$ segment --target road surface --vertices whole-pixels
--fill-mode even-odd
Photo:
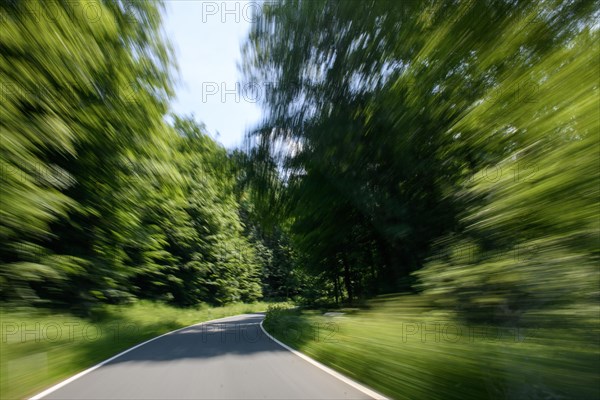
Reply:
[[[281,346],[266,335],[259,325],[265,315],[259,314],[247,314],[189,327],[160,337],[122,355],[44,396],[43,399],[260,399],[369,399],[369,395],[333,376]]]

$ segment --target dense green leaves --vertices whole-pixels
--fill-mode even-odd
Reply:
[[[3,29],[0,33],[1,117],[0,275],[3,301],[86,305],[98,301],[120,302],[135,296],[168,300],[183,305],[254,300],[261,296],[346,301],[399,290],[422,290],[438,305],[466,311],[467,318],[502,319],[504,314],[526,319],[548,312],[562,313],[597,302],[598,225],[598,13],[593,1],[512,2],[490,0],[474,2],[363,2],[297,1],[268,2],[259,10],[244,48],[243,72],[248,80],[268,90],[261,98],[266,120],[248,138],[246,151],[227,152],[206,134],[203,125],[190,118],[166,118],[172,89],[173,56],[161,27],[162,3],[102,1],[93,20],[77,2],[6,2],[1,5]]]
[[[240,220],[235,162],[194,120],[175,118],[171,126],[164,121],[172,91],[173,56],[161,30],[162,3],[111,1],[93,3],[28,1],[3,3],[1,37],[2,118],[0,255],[2,296],[4,300],[42,304],[51,301],[55,305],[85,306],[97,301],[121,302],[135,296],[170,300],[182,305],[210,302],[253,301],[261,296],[259,260]],[[88,8],[93,6],[96,12],[91,18]]]
[[[560,312],[597,304],[598,192],[598,12],[593,1],[508,2],[494,0],[471,2],[387,2],[284,1],[266,4],[258,15],[245,47],[245,71],[247,80],[270,83],[262,104],[267,114],[263,125],[249,137],[256,165],[275,164],[284,194],[277,197],[289,221],[302,268],[325,279],[318,281],[327,296],[356,297],[411,288],[427,291],[437,304],[466,310],[465,316],[492,319],[501,314]]]

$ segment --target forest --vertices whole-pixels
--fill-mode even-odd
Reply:
[[[0,46],[2,50],[2,168],[0,276],[2,301],[11,304],[73,309],[82,312],[98,303],[124,303],[136,298],[156,299],[184,306],[205,303],[252,302],[262,296],[263,241],[251,219],[247,191],[241,179],[240,156],[227,151],[206,134],[202,124],[192,118],[167,114],[173,91],[174,60],[170,45],[161,30],[161,4],[150,2],[126,3],[104,1],[97,21],[90,21],[83,7],[61,2],[10,2],[2,4],[4,19]],[[38,15],[55,15],[54,22]]]
[[[177,66],[171,44],[162,29],[164,3],[103,1],[94,21],[74,2],[2,2],[1,63],[0,301],[6,306],[56,308],[81,313],[98,304],[121,304],[147,298],[184,307],[205,304],[219,305],[263,299],[291,300],[308,306],[354,304],[386,293],[421,293],[437,308],[457,310],[466,320],[554,322],[558,318],[573,328],[598,321],[599,241],[599,104],[598,9],[595,1],[386,2],[279,1],[263,4],[243,46],[242,74],[247,82],[271,82],[262,99],[264,121],[247,135],[243,148],[226,149],[211,137],[200,120],[170,113]]]
[[[443,348],[433,356],[429,346],[402,347],[392,340],[403,315],[423,319],[444,314],[466,326],[518,327],[543,334],[505,359],[522,365],[521,373],[509,372],[497,356],[488,359],[512,385],[504,398],[543,398],[517,391],[512,383],[535,370],[545,377],[539,392],[551,397],[570,392],[583,399],[598,396],[596,372],[600,326],[600,13],[597,1],[366,1],[286,0],[263,2],[256,8],[249,34],[242,44],[240,72],[246,84],[261,88],[262,122],[246,133],[243,147],[224,148],[197,117],[172,112],[178,69],[173,45],[164,31],[165,2],[106,0],[94,2],[94,19],[86,2],[15,0],[0,3],[0,306],[6,313],[38,310],[94,320],[100,309],[138,304],[148,316],[154,312],[166,321],[162,326],[149,318],[143,336],[132,335],[121,348],[196,320],[186,310],[234,305],[219,315],[243,312],[239,302],[264,307],[257,301],[288,302],[305,310],[366,309],[383,301],[366,325],[347,324],[345,350],[296,339],[295,345],[347,367],[387,394],[440,399],[442,393],[478,398],[487,390],[494,399],[504,395],[471,385],[472,392],[455,391],[455,386],[481,373],[485,354],[499,354],[505,349],[486,347]],[[295,326],[322,315],[296,314],[274,307],[266,316],[271,328]],[[392,357],[419,362],[421,380],[410,383],[411,376]],[[361,348],[391,342],[372,362]],[[60,376],[17,382],[29,391]],[[366,344],[355,340],[365,335],[376,326],[381,337]],[[2,386],[17,397],[25,394],[4,376]],[[103,341],[103,352],[91,353],[98,361],[115,349],[114,345]],[[555,378],[579,370],[580,384]],[[86,363],[63,369],[61,377],[79,371]],[[378,378],[371,367],[378,362],[388,367]],[[447,355],[446,365],[464,365],[448,371],[438,364]],[[443,380],[425,377],[439,367]],[[27,352],[4,343],[4,351]],[[397,304],[384,299],[400,294]]]
[[[502,323],[554,323],[557,315],[568,316],[561,324],[585,324],[597,319],[599,270],[599,64],[597,3],[585,1],[518,2],[492,1],[464,2],[337,2],[291,1],[264,7],[244,47],[246,80],[273,82],[263,99],[265,122],[248,137],[248,153],[257,176],[255,205],[267,222],[275,218],[292,240],[296,264],[307,274],[302,295],[313,300],[350,302],[386,293],[416,292],[427,296],[436,307],[458,310],[465,319]]]

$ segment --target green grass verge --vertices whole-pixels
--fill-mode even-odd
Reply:
[[[34,395],[48,387],[116,354],[134,345],[161,334],[196,323],[238,314],[263,311],[267,310],[267,303],[236,304],[215,308],[206,306],[193,309],[179,309],[160,303],[141,301],[132,305],[124,306],[105,306],[95,311],[91,318],[84,319],[68,314],[59,314],[37,309],[8,310],[0,309],[1,325],[0,352],[0,399],[19,399]]]
[[[559,320],[556,328],[497,327],[468,325],[459,321],[453,313],[432,309],[418,295],[372,300],[364,310],[335,310],[345,312],[342,316],[324,316],[322,312],[294,310],[272,307],[268,310],[264,326],[273,336],[319,361],[393,399],[409,399],[596,399],[600,398],[600,381],[598,372],[600,365],[600,350],[597,327],[575,332],[561,329]]]

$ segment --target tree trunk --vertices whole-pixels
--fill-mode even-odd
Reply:
[[[348,302],[351,304],[353,300],[353,291],[350,272],[350,267],[346,260],[344,259],[342,260],[344,272],[344,282],[348,295]]]
[[[337,271],[335,277],[334,281],[335,299],[336,305],[339,305],[339,277],[337,273]]]
[[[392,290],[397,289],[398,278],[397,263],[397,257],[395,253],[395,250],[391,244],[387,242],[382,238],[378,242],[378,247],[381,254],[383,256],[384,266],[379,276],[380,282],[380,288],[384,288],[384,290]]]

